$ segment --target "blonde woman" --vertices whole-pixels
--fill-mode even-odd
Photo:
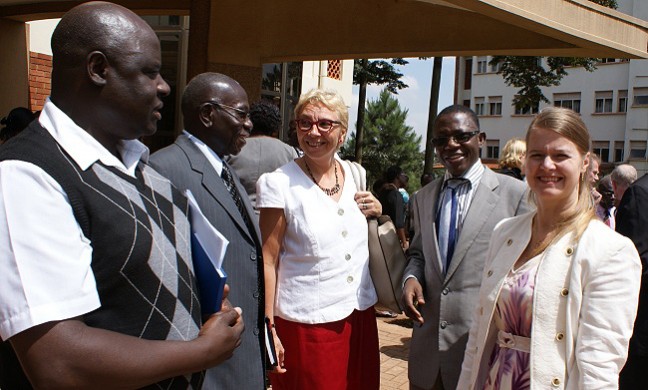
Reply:
[[[523,169],[526,151],[526,143],[524,140],[517,138],[511,138],[505,145],[502,151],[502,154],[499,160],[499,166],[500,168],[499,173],[505,174],[516,178],[523,181],[522,169]]]
[[[357,189],[348,163],[337,158],[336,153],[345,140],[348,126],[348,109],[339,94],[331,91],[313,90],[301,96],[295,110],[295,121],[298,140],[303,156],[260,178],[257,184],[257,205],[260,210],[260,226],[262,234],[265,282],[266,315],[274,326],[272,331],[280,365],[270,375],[273,390],[291,389],[328,390],[362,389],[377,390],[379,386],[379,358],[377,328],[373,306],[377,298],[368,267],[368,234],[366,217],[382,215],[382,206],[371,193]]]
[[[636,249],[630,240],[614,232],[595,217],[587,173],[591,141],[587,130],[579,115],[568,109],[552,107],[541,111],[532,122],[526,135],[527,149],[525,173],[537,211],[504,220],[497,226],[492,236],[481,287],[479,304],[473,319],[458,389],[618,389],[618,373],[624,364],[635,317],[640,283],[641,267]]]

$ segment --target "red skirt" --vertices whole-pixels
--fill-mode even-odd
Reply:
[[[380,374],[380,363],[377,327],[374,307],[362,311],[355,310],[347,318],[335,322],[319,324],[306,324],[289,321],[275,317],[276,332],[282,343],[285,351],[285,367],[287,371],[283,374],[269,373],[273,390],[379,390]]]

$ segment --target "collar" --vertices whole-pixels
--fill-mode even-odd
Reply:
[[[111,153],[91,135],[80,127],[48,98],[39,117],[39,123],[47,130],[66,153],[70,155],[77,165],[84,171],[97,161],[101,161],[104,165],[113,167],[132,177],[135,177],[135,170],[140,160],[148,162],[149,150],[144,144],[137,140],[122,140],[118,146],[118,149],[121,159]]]
[[[213,150],[202,141],[198,138],[190,133],[186,130],[183,130],[183,134],[201,151],[215,170],[219,177],[222,175],[223,161]]]
[[[485,170],[484,165],[482,164],[479,158],[470,168],[461,175],[455,178],[447,169],[444,176],[444,180],[442,188],[445,188],[448,180],[455,179],[461,179],[466,180],[470,182],[471,188],[475,188],[481,179]]]

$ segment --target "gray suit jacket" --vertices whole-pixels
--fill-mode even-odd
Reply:
[[[438,199],[443,180],[437,179],[420,190],[414,200],[412,220],[415,233],[409,249],[408,262],[404,275],[414,275],[423,287],[425,304],[421,309],[424,320],[423,326],[414,325],[409,360],[409,378],[411,383],[421,388],[432,389],[440,372],[445,390],[455,390],[458,381],[472,316],[477,303],[483,267],[491,235],[496,224],[504,218],[528,211],[526,200],[526,185],[521,181],[494,172],[486,168],[469,207],[447,274],[443,276],[435,225]]]
[[[264,381],[263,314],[264,307],[263,294],[263,275],[260,233],[256,223],[254,231],[250,232],[231,196],[220,177],[206,158],[187,136],[181,134],[173,144],[153,154],[150,159],[150,164],[182,191],[189,189],[196,199],[203,212],[215,228],[223,234],[229,241],[223,265],[228,277],[227,281],[230,286],[229,299],[233,305],[242,307],[245,328],[240,347],[235,350],[233,358],[207,371],[204,389],[265,389]],[[254,212],[234,171],[231,170],[237,184],[238,191],[243,199],[250,219],[254,221]]]

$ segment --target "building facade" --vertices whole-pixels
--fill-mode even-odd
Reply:
[[[481,128],[486,134],[486,144],[482,151],[482,157],[488,162],[494,162],[499,158],[500,152],[506,142],[513,137],[523,138],[534,114],[544,107],[551,105],[571,108],[580,113],[590,132],[593,142],[593,151],[602,158],[604,171],[609,171],[617,164],[625,162],[634,165],[640,174],[648,172],[648,60],[601,58],[594,73],[581,68],[568,68],[568,76],[564,77],[559,86],[541,88],[549,103],[541,102],[538,107],[527,107],[518,110],[512,103],[518,89],[507,86],[498,71],[498,65],[490,65],[490,56],[458,57],[455,84],[455,103],[471,107],[479,116]],[[619,0],[619,10],[643,20],[648,20],[648,0]]]

